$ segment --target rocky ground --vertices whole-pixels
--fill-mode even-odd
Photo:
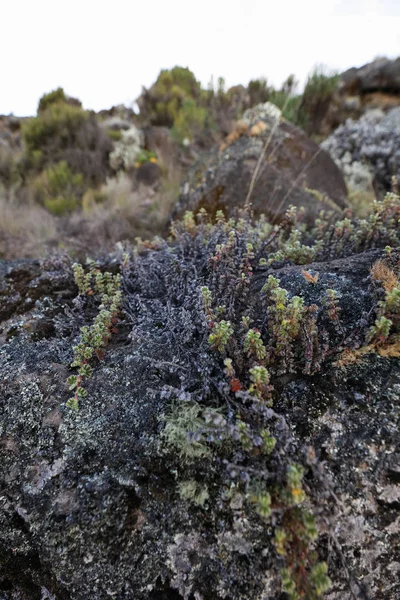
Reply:
[[[400,367],[396,333],[382,341],[371,333],[391,278],[396,276],[398,254],[383,252],[389,239],[398,243],[398,220],[395,230],[386,227],[398,212],[397,203],[380,213],[378,228],[359,235],[356,252],[352,236],[327,226],[325,240],[311,259],[290,257],[284,230],[239,224],[232,238],[232,225],[198,226],[189,218],[176,231],[176,242],[107,257],[93,273],[110,272],[108,282],[120,270],[123,301],[118,323],[102,360],[92,359],[93,375],[84,382],[88,395],[80,398],[78,411],[69,408],[67,378],[76,371],[70,365],[84,325],[93,327],[100,297],[81,282],[94,280],[73,273],[69,259],[60,257],[44,261],[3,261],[0,309],[2,346],[0,352],[0,593],[2,600],[121,598],[140,600],[283,599],[282,580],[294,580],[300,598],[320,598],[327,585],[325,575],[312,575],[316,560],[326,563],[331,584],[324,597],[330,600],[395,600],[400,598],[399,445]],[[272,386],[257,387],[251,370],[257,363],[267,366]],[[260,426],[273,435],[276,444],[263,453]],[[234,332],[216,346],[212,339],[230,321]],[[276,329],[282,309],[294,329]],[[246,346],[248,326],[262,345]],[[388,270],[370,270],[380,259]],[[296,480],[298,464],[305,471],[301,481]],[[285,535],[280,552],[277,531]],[[396,332],[398,316],[390,315]],[[315,540],[313,521],[320,534]],[[269,496],[271,507],[262,504]]]
[[[381,59],[342,75],[330,102],[315,112],[316,138],[330,134],[322,146],[282,116],[281,110],[261,97],[268,92],[261,82],[215,95],[208,109],[220,121],[218,134],[177,143],[170,114],[159,111],[160,85],[144,91],[141,102],[150,123],[139,125],[133,111],[122,108],[88,116],[60,89],[42,98],[47,102],[63,96],[54,113],[76,114],[112,152],[102,154],[107,169],[119,174],[73,198],[80,205],[74,213],[55,216],[29,196],[33,182],[42,184],[51,166],[34,175],[26,166],[20,119],[0,117],[0,178],[7,193],[0,201],[0,254],[17,259],[0,261],[0,600],[322,600],[400,600],[400,254],[400,201],[393,176],[399,176],[398,147],[399,60]],[[377,202],[350,209],[353,191],[369,191],[372,181]],[[259,99],[231,129],[239,105],[248,109],[250,92]],[[199,102],[200,89],[189,70],[177,68],[189,81]],[[58,148],[68,159],[78,148]],[[84,142],[79,157],[93,155]],[[54,140],[44,137],[50,157]],[[190,116],[204,117],[202,104]],[[52,112],[38,114],[37,127]],[[178,183],[186,170],[178,203]],[[96,162],[101,182],[107,175]],[[75,181],[64,164],[62,175]],[[73,262],[71,255],[82,257],[82,266]],[[84,262],[88,252],[97,259]]]

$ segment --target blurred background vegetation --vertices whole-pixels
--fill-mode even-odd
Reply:
[[[276,89],[265,79],[251,80],[247,86],[239,85],[226,89],[223,77],[203,88],[190,69],[177,66],[169,70],[161,70],[154,84],[137,99],[138,111],[122,106],[96,113],[84,109],[78,99],[69,97],[61,87],[43,95],[39,102],[36,116],[32,118],[0,117],[0,127],[5,143],[0,144],[0,257],[37,256],[53,248],[67,248],[74,253],[109,247],[119,240],[163,234],[166,230],[172,209],[179,195],[179,186],[185,172],[202,153],[220,144],[232,130],[244,111],[261,103],[271,102],[280,108],[284,117],[319,141],[328,135],[337,123],[326,120],[338,89],[339,76],[318,66],[309,76],[303,92],[299,94],[295,75],[289,75],[280,89]]]

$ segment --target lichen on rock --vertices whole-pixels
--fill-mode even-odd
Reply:
[[[0,383],[0,598],[15,600],[110,598],[143,600],[182,599],[274,600],[285,590],[294,597],[351,600],[356,595],[385,600],[398,597],[398,478],[400,358],[392,351],[398,342],[399,318],[394,291],[398,282],[399,200],[393,195],[376,205],[370,220],[319,221],[314,228],[305,228],[292,208],[279,226],[249,218],[227,221],[221,214],[213,225],[203,213],[174,224],[171,240],[139,245],[98,260],[99,271],[121,274],[122,314],[101,361],[93,358],[92,373],[78,411],[69,410],[67,380],[81,328],[92,324],[99,308],[94,294],[79,295],[69,258],[55,258],[44,262],[2,263]],[[381,314],[392,321],[387,339],[370,338],[371,329]],[[388,269],[373,268],[381,260]],[[389,286],[387,269],[393,273]]]

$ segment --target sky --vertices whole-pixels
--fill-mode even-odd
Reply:
[[[69,96],[78,97],[86,108],[98,111],[122,103],[129,105],[140,95],[142,86],[150,87],[161,69],[178,65],[190,68],[205,87],[212,77],[224,76],[228,86],[247,83],[251,79],[265,77],[269,83],[278,86],[293,72],[302,85],[316,63],[341,72],[353,66],[360,66],[379,56],[400,57],[400,1],[395,0],[204,0],[197,2],[186,0],[67,0],[1,0],[1,18],[0,55],[2,59],[0,79],[0,114],[35,115],[40,95],[61,86]]]

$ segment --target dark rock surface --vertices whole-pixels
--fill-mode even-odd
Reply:
[[[219,209],[230,215],[235,210],[244,206],[257,164],[265,146],[266,151],[261,163],[250,199],[255,215],[265,214],[278,220],[285,212],[289,205],[303,206],[309,219],[315,217],[321,209],[334,208],[339,211],[346,206],[347,193],[342,174],[328,154],[323,150],[302,131],[289,122],[280,118],[280,111],[273,104],[267,103],[248,110],[243,117],[243,121],[248,127],[242,136],[235,139],[224,148],[217,148],[201,159],[191,169],[181,187],[181,195],[174,216],[180,216],[187,210],[197,211],[203,207],[214,215]],[[304,188],[315,190],[321,195],[319,199]],[[322,196],[326,196],[326,201],[321,201]]]
[[[214,398],[213,402],[225,406],[226,395],[220,355],[209,348],[207,326],[199,306],[201,285],[207,280],[208,257],[203,243],[195,241],[187,246],[144,252],[124,274],[125,315],[102,363],[98,363],[87,387],[89,393],[77,413],[64,407],[69,395],[66,383],[79,328],[93,319],[93,306],[78,299],[69,264],[66,260],[1,262],[0,361],[0,600],[104,600],[109,598],[143,600],[276,600],[281,597],[279,578],[273,560],[273,544],[255,516],[248,517],[239,506],[229,509],[220,495],[222,463],[204,460],[188,466],[163,448],[160,439],[165,417],[174,402]],[[368,273],[382,251],[371,250],[355,256],[306,266],[309,271],[320,273],[317,285],[308,284],[298,267],[256,270],[250,287],[256,325],[264,333],[265,311],[259,291],[271,272],[291,294],[301,294],[307,303],[320,305],[324,290],[332,287],[338,291],[343,317],[341,334],[332,333],[331,354],[316,375],[294,373],[274,378],[276,411],[286,418],[295,454],[312,445],[322,468],[309,461],[308,485],[312,487],[322,475],[326,483],[317,516],[321,536],[317,547],[322,560],[326,560],[333,585],[327,600],[396,600],[400,599],[399,436],[400,359],[368,355],[353,365],[341,368],[333,363],[345,339],[357,339],[373,321],[377,295]],[[177,479],[190,476],[207,482],[210,497],[204,506],[193,505],[177,494]],[[109,258],[107,268],[117,269],[118,260]]]
[[[352,68],[341,75],[341,81],[344,88],[353,94],[363,94],[378,91],[394,94],[400,94],[400,57],[393,60],[383,57],[375,60],[359,68]]]

